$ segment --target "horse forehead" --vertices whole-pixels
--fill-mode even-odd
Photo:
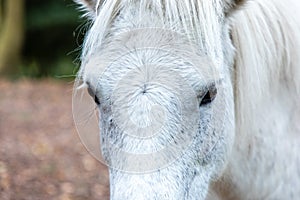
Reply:
[[[101,58],[101,56],[92,58],[85,67],[84,70],[83,79],[96,89],[101,85],[109,87],[113,87],[124,78],[130,80],[131,84],[141,85],[147,82],[154,82],[162,84],[166,84],[170,82],[177,82],[181,83],[184,82],[194,87],[200,87],[206,82],[210,82],[216,78],[213,72],[214,65],[206,59],[200,57],[197,63],[187,58],[178,58],[178,60],[172,55],[160,55],[160,52],[156,52],[156,55],[140,52],[136,52],[133,54],[146,54],[144,59],[139,55],[130,55],[136,57],[131,59],[126,57],[120,57],[112,61],[109,61]],[[147,59],[156,60],[154,63],[147,63]],[[147,49],[140,51],[149,51]],[[146,59],[146,63],[142,63],[145,61]]]
[[[182,76],[190,79],[202,77],[203,79],[212,80],[214,77],[217,64],[212,61],[208,56],[201,52],[197,51],[196,47],[190,44],[186,44],[183,39],[180,43],[178,37],[171,34],[165,34],[166,38],[157,38],[162,37],[159,33],[164,32],[150,29],[151,30],[139,30],[127,33],[122,37],[115,38],[114,42],[111,44],[102,48],[98,53],[94,53],[87,61],[83,67],[84,80],[94,84],[106,74],[108,79],[115,77],[120,77],[132,71],[137,70],[141,71],[140,75],[151,76],[151,73],[156,73],[161,77],[168,75],[170,70],[174,70]],[[151,36],[146,41],[142,36],[149,35],[149,31],[155,33]],[[156,38],[154,34],[159,34]],[[178,40],[173,41],[174,38]]]

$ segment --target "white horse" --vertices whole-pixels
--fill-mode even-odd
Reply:
[[[95,99],[100,115],[101,143],[103,157],[109,166],[111,199],[117,200],[136,199],[155,200],[168,199],[172,200],[231,199],[254,200],[268,199],[277,200],[285,199],[294,200],[300,198],[300,29],[300,4],[298,0],[205,0],[77,0],[87,12],[92,24],[84,44],[82,58],[82,65],[79,76]]]

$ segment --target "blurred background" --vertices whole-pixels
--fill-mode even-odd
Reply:
[[[85,32],[84,19],[80,18],[76,5],[70,0],[49,0],[45,1],[35,0],[1,0],[0,7],[0,73],[11,78],[30,77],[36,78],[47,77],[53,77],[70,76],[75,74],[79,62],[78,57],[80,53],[80,45]]]
[[[109,199],[108,177],[106,167],[93,158],[85,149],[81,143],[75,129],[72,117],[72,89],[75,76],[80,64],[79,56],[84,35],[88,27],[86,20],[82,18],[77,6],[72,0],[0,0],[0,199],[26,200],[37,199]]]

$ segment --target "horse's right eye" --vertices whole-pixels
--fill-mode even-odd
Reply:
[[[97,96],[96,96],[94,91],[89,87],[88,90],[89,95],[93,98],[96,104],[99,105],[100,103],[100,102]]]

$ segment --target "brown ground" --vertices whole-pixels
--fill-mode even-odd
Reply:
[[[35,81],[23,80],[15,82],[11,82],[0,80],[0,200],[29,200],[52,199],[65,200],[72,199],[77,200],[86,199],[90,200],[97,199],[104,200],[109,199],[108,177],[106,167],[91,156],[85,149],[80,141],[74,126],[71,107],[72,83],[58,82],[51,80]]]

